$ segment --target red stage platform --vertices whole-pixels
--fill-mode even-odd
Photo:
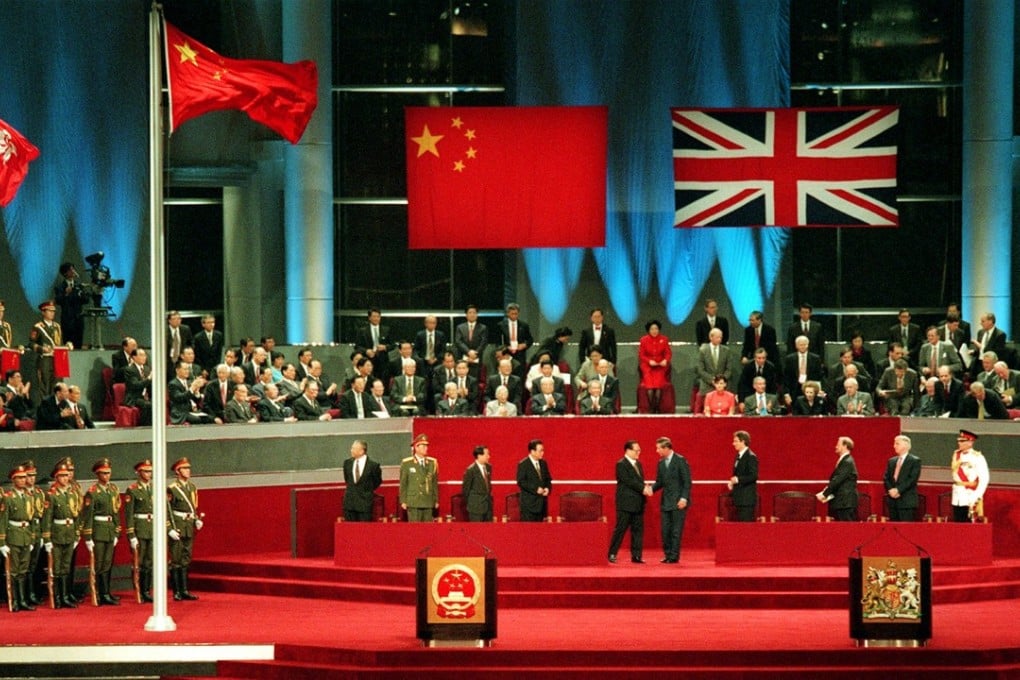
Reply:
[[[848,556],[856,547],[864,545],[864,554],[913,554],[917,546],[931,554],[933,565],[990,565],[992,561],[992,524],[927,523],[786,522],[778,523],[749,523],[725,522],[716,526],[716,563],[729,565],[784,566],[846,565]],[[891,550],[895,552],[876,553],[875,550]]]
[[[336,522],[334,530],[334,565],[342,567],[365,567],[367,562],[376,567],[410,567],[423,549],[430,548],[433,555],[484,555],[487,549],[495,554],[501,566],[585,566],[605,564],[610,530],[606,523],[598,522],[544,523],[370,523]]]

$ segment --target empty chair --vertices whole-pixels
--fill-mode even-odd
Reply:
[[[815,496],[811,493],[799,491],[787,491],[776,494],[773,499],[773,511],[772,515],[773,521],[811,521],[817,517]]]
[[[561,495],[559,499],[559,521],[569,522],[592,521],[607,521],[602,512],[602,496],[596,493],[581,491],[572,491]]]

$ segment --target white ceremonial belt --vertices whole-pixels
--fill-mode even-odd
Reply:
[[[174,511],[173,514],[178,517],[184,519],[192,519],[196,517],[193,513]]]
[[[150,513],[139,513],[132,516],[136,519],[142,519],[151,520],[154,516]]]
[[[108,522],[112,522],[113,520],[112,516],[106,515],[98,515],[93,517],[93,521]]]
[[[67,525],[74,525],[75,520],[71,518],[66,519],[53,519],[53,524],[66,526]]]
[[[26,527],[30,526],[31,522],[27,521],[9,521],[9,525],[13,527]]]

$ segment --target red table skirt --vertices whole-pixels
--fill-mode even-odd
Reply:
[[[764,566],[846,565],[848,556],[860,545],[864,555],[883,555],[916,554],[918,545],[931,555],[933,566],[958,565],[986,565],[992,562],[992,525],[961,523],[919,523],[797,522],[751,523],[723,522],[716,525],[716,564],[736,564]]]
[[[488,547],[503,566],[585,566],[605,563],[611,528],[601,522],[545,523],[510,522],[506,523],[375,523],[336,522],[334,533],[334,564],[346,567],[413,567],[423,549],[430,548],[430,555],[483,555]]]

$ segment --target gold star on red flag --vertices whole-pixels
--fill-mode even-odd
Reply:
[[[421,157],[426,152],[435,155],[438,159],[439,155],[437,146],[438,142],[443,139],[444,135],[433,135],[426,124],[421,135],[410,139],[418,144],[417,157]]]

